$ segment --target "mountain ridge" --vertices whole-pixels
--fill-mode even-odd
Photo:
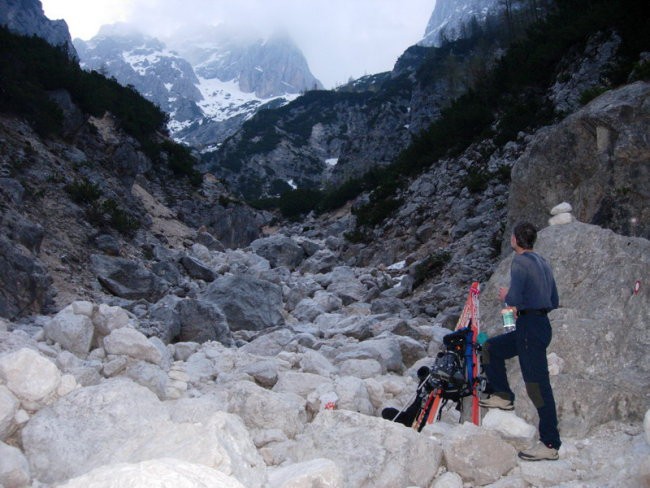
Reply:
[[[131,85],[170,114],[169,128],[175,138],[198,148],[214,147],[235,131],[243,121],[265,106],[278,106],[294,98],[307,89],[323,87],[310,72],[304,56],[288,37],[279,34],[263,40],[254,36],[233,38],[234,34],[225,26],[196,29],[189,41],[180,34],[163,41],[140,33],[130,25],[103,26],[98,35],[88,41],[74,40],[82,65],[88,69],[101,70],[124,84]]]

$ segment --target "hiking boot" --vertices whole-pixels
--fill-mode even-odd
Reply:
[[[522,451],[518,453],[519,458],[528,461],[553,460],[559,459],[559,454],[557,449],[547,446],[540,442],[532,448]]]
[[[487,398],[479,401],[479,406],[486,408],[496,408],[509,411],[514,409],[513,402],[509,400],[496,395],[492,395]]]

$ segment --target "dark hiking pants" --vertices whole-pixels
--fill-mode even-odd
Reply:
[[[514,394],[509,386],[506,373],[505,360],[518,356],[520,366],[528,395],[537,409],[539,417],[539,433],[540,441],[546,445],[558,449],[561,443],[558,430],[556,408],[552,390],[550,383],[546,353],[546,349],[550,343],[552,334],[550,323],[546,315],[524,315],[517,318],[515,330],[490,339],[483,346],[483,365],[491,388],[495,395],[514,401]]]

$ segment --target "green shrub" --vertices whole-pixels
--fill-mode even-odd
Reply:
[[[637,80],[650,81],[650,62],[646,61],[644,62],[636,63],[633,68],[633,73],[632,71],[631,77],[633,80]]]
[[[67,184],[64,189],[75,203],[80,204],[87,204],[95,202],[101,197],[102,193],[98,185],[89,181],[86,177],[80,180],[75,180],[71,183]]]
[[[380,198],[382,199],[373,200],[353,211],[357,218],[357,225],[373,227],[379,224],[395,212],[402,205],[402,200],[394,198]]]
[[[166,140],[160,144],[160,149],[166,153],[167,163],[174,175],[188,177],[190,183],[196,186],[200,186],[202,179],[202,175],[194,169],[195,159],[187,147],[172,141]]]
[[[60,108],[49,99],[48,91],[66,90],[81,110],[90,115],[101,117],[107,112],[111,112],[120,126],[142,144],[157,131],[165,131],[167,116],[160,108],[145,99],[132,88],[122,86],[113,79],[108,79],[96,72],[87,72],[81,69],[76,61],[70,59],[62,47],[53,47],[41,38],[16,35],[4,27],[0,27],[0,78],[2,86],[0,93],[0,110],[24,116],[40,134],[61,133],[63,117]]]
[[[585,90],[581,93],[579,101],[581,105],[585,105],[602,94],[608,90],[608,88],[601,86],[596,86]]]
[[[318,204],[322,197],[322,195],[318,190],[308,189],[297,189],[283,193],[280,197],[278,203],[279,208],[283,216],[292,219],[296,219],[301,216],[309,213],[317,208]]]
[[[365,232],[356,228],[355,230],[349,232],[345,232],[343,235],[346,240],[351,243],[356,244],[354,243],[369,244],[371,241],[371,237]]]
[[[109,216],[108,224],[113,228],[122,234],[128,236],[133,236],[140,227],[140,222],[136,219],[132,217],[125,211],[113,200],[109,199],[102,204],[103,209]]]
[[[464,186],[466,186],[471,193],[479,193],[485,191],[487,188],[491,177],[490,173],[486,170],[482,168],[476,168],[473,166],[469,168],[468,173],[464,179]]]

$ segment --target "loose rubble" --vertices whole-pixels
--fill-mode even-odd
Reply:
[[[515,412],[485,411],[482,428],[461,421],[456,409],[445,408],[441,420],[419,432],[382,419],[379,412],[386,406],[406,407],[415,391],[417,368],[432,361],[448,328],[405,311],[387,312],[374,303],[382,298],[370,292],[399,286],[400,275],[393,271],[335,265],[329,272],[304,272],[300,262],[283,260],[274,266],[250,249],[237,252],[200,249],[194,257],[205,266],[222,272],[211,284],[198,279],[196,295],[169,302],[171,311],[183,311],[178,303],[211,304],[224,333],[204,342],[165,340],[165,334],[151,334],[160,306],[136,301],[117,304],[74,301],[54,315],[3,324],[0,335],[0,480],[2,486],[126,487],[140,479],[173,479],[176,486],[273,487],[428,487],[490,486],[495,487],[560,486],[565,487],[642,486],[650,479],[650,412],[647,408],[647,388],[619,397],[617,409],[604,416],[597,413],[601,402],[583,402],[575,412],[570,411],[577,380],[583,399],[592,395],[586,387],[597,378],[589,375],[593,352],[567,340],[552,343],[550,354],[563,438],[559,462],[528,463],[518,459],[516,452],[536,441],[536,421],[522,391]],[[650,269],[648,240],[621,237],[594,226],[574,222],[542,230],[539,249],[563,270],[556,270],[563,303],[550,319],[561,338],[564,326],[579,329],[593,319],[580,301],[593,292],[588,273],[584,287],[572,284],[571,275],[586,263],[571,264],[566,244],[581,236],[634,258],[642,273]],[[649,295],[633,295],[630,289],[625,310],[610,302],[608,318],[625,317],[626,322],[608,321],[608,332],[591,338],[615,348],[617,333],[642,326]],[[491,294],[508,263],[505,259],[482,292],[484,329],[493,334]],[[620,352],[599,360],[620,370],[614,375],[622,392],[644,383],[648,375],[620,384],[627,374]],[[230,288],[239,290],[233,309],[226,309],[231,300],[218,301]],[[627,358],[636,358],[635,370],[648,372],[646,361],[627,350]]]

